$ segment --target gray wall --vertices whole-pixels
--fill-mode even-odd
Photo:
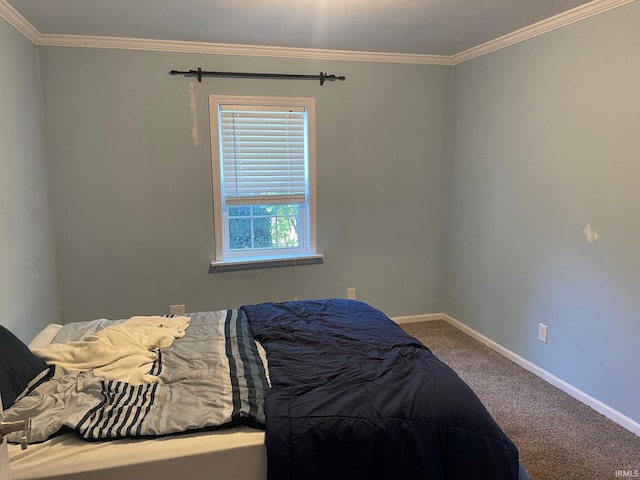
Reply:
[[[294,298],[345,297],[347,287],[356,287],[358,297],[395,316],[437,311],[436,293],[440,279],[442,171],[445,160],[445,126],[442,121],[447,108],[447,67],[295,60],[111,50],[48,47],[39,49],[45,105],[47,161],[52,165],[50,177],[60,273],[62,311],[65,322],[104,316],[112,319],[135,314],[167,313],[169,304],[185,303],[188,311],[237,307],[244,303],[285,300]],[[208,273],[208,266],[214,255],[208,95],[215,94],[306,96],[316,97],[317,123],[317,192],[318,246],[326,261],[320,265],[278,268],[240,272]],[[167,75],[170,69],[186,70],[200,66],[210,70],[306,73],[328,72],[347,76],[347,81],[321,85],[317,82],[239,79],[193,79]],[[196,97],[197,123],[200,143],[194,146],[189,89],[191,83]]]
[[[2,311],[0,323],[26,342],[48,323],[60,321],[55,266],[55,253],[53,248],[46,179],[40,87],[36,47],[0,18],[0,146],[0,304]]]
[[[638,140],[640,121],[640,3],[635,3],[454,67],[453,143],[449,256],[445,311],[469,326],[635,420],[640,422],[640,255],[638,245],[640,234],[640,144]],[[601,239],[589,244],[582,230],[588,224],[599,229]],[[548,345],[537,341],[538,322],[549,325]]]

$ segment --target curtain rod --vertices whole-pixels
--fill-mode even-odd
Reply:
[[[321,86],[327,81],[345,80],[345,76],[337,76],[333,74],[327,74],[322,72],[318,75],[290,74],[264,73],[223,72],[211,71],[203,71],[200,67],[196,70],[182,71],[172,70],[168,73],[171,75],[182,75],[186,77],[196,76],[199,82],[202,82],[202,77],[223,77],[246,78],[281,79],[317,80],[319,80]]]

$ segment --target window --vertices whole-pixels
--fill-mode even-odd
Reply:
[[[245,97],[211,95],[210,100],[216,260],[211,266],[238,263],[276,261],[317,257],[315,241],[315,100],[311,98]]]

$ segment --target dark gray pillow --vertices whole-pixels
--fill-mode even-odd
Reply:
[[[4,409],[9,408],[21,395],[46,379],[49,373],[49,367],[44,361],[33,354],[27,346],[8,330],[0,324],[0,393],[2,397],[2,404]]]

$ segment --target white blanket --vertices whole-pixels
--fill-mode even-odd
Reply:
[[[119,325],[107,327],[77,342],[61,343],[54,343],[43,348],[33,349],[34,353],[49,364],[56,364],[70,371],[91,370],[95,376],[111,380],[123,381],[135,385],[161,382],[159,378],[148,373],[157,355],[153,350],[170,347],[175,338],[182,338],[190,321],[190,317],[135,316]]]

